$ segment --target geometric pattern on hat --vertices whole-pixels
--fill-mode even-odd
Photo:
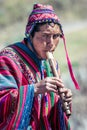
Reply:
[[[30,34],[32,30],[36,23],[51,22],[57,23],[60,24],[60,21],[58,17],[55,13],[52,6],[50,5],[35,4],[34,3],[33,9],[31,13],[28,18],[28,21],[26,27],[25,34],[28,35]]]

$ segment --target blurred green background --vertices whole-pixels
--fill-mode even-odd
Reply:
[[[76,75],[76,77],[81,87],[81,89],[79,92],[74,89],[74,86],[71,80],[69,75],[65,56],[65,52],[63,42],[64,41],[60,40],[60,43],[54,54],[55,58],[58,60],[62,75],[65,85],[70,86],[73,92],[73,110],[71,120],[71,125],[73,129],[74,130],[87,130],[86,122],[87,122],[86,112],[87,106],[86,96],[87,88],[87,80],[86,76],[87,72],[87,0],[39,0],[29,0],[13,0],[15,1],[9,0],[0,0],[0,49],[4,48],[7,45],[20,41],[24,38],[25,34],[25,28],[27,21],[29,15],[32,9],[33,4],[38,3],[49,4],[53,5],[53,6],[61,21],[66,39],[67,43],[67,47],[69,55],[70,58],[73,66],[73,69]],[[80,121],[80,116],[82,119],[82,121]]]

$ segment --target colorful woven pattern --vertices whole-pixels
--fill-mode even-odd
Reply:
[[[0,130],[25,130],[29,129],[36,130],[62,130],[60,124],[60,113],[58,113],[58,104],[59,98],[57,94],[51,93],[50,94],[46,93],[45,95],[39,95],[36,97],[34,97],[34,84],[36,80],[36,78],[41,81],[41,69],[39,69],[43,62],[44,68],[45,66],[44,75],[46,78],[47,74],[47,70],[50,74],[50,68],[48,65],[46,68],[46,65],[45,61],[41,61],[27,48],[25,44],[21,43],[18,43],[14,45],[5,49],[0,54]],[[65,114],[64,118],[66,130],[70,130],[68,120],[68,119]]]
[[[37,23],[50,22],[59,23],[59,19],[57,15],[55,13],[52,7],[52,6],[49,5],[35,4],[33,8],[33,10],[30,15],[28,19],[28,22],[26,28],[26,33],[27,35],[30,34],[30,33],[32,30],[35,24]]]
[[[9,48],[7,49],[6,49],[0,53],[0,130],[13,130],[11,129],[18,130],[22,130],[27,129],[27,128],[29,125],[31,114],[32,107],[33,103],[34,91],[34,87],[32,83],[30,86],[31,81],[31,79],[33,83],[34,81],[30,71],[24,63],[16,53],[12,51],[13,50]]]

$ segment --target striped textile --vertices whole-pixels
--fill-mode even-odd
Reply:
[[[62,130],[59,121],[60,113],[58,113],[58,104],[59,98],[56,94],[52,93],[47,93],[43,95],[40,94],[36,97],[34,97],[34,84],[36,80],[40,81],[42,76],[42,71],[41,69],[42,61],[37,58],[26,46],[24,43],[16,43],[6,48],[0,52],[0,130],[30,130],[28,129],[37,130]],[[66,130],[70,130],[68,119],[64,113],[64,118],[65,122]],[[46,61],[43,61],[44,67],[44,74],[45,78],[47,76],[47,72]]]

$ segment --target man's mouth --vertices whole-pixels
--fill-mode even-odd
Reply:
[[[51,50],[45,50],[45,52],[52,52],[52,54],[54,50],[52,49],[53,50],[49,49]]]

